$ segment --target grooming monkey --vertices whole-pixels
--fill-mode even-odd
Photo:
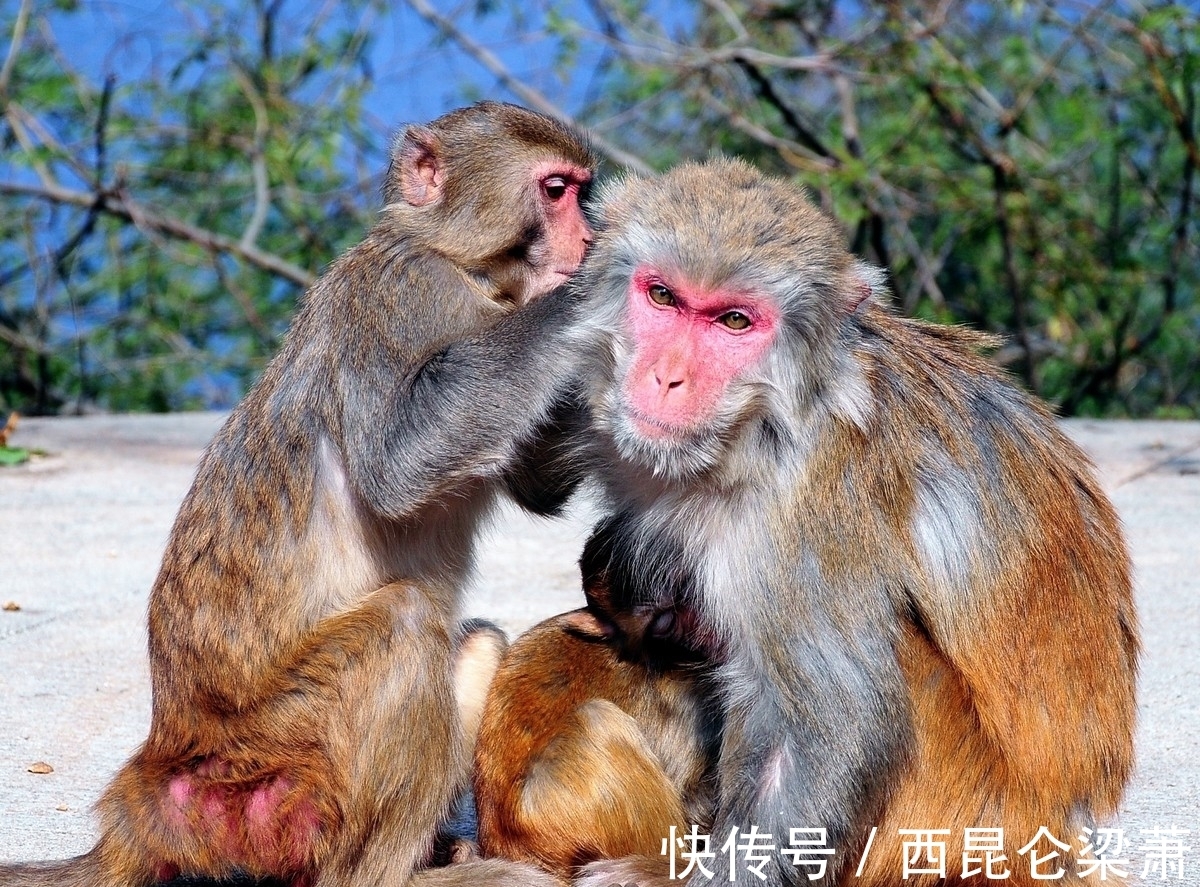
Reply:
[[[690,616],[676,607],[687,576],[678,574],[653,607],[613,598],[606,534],[598,531],[585,548],[581,562],[588,607],[547,619],[514,641],[504,657],[488,695],[476,748],[474,787],[481,854],[532,862],[565,879],[589,861],[632,854],[657,854],[671,825],[686,832],[686,824],[708,821],[712,799],[711,771],[718,729],[711,706],[705,706],[706,686],[697,650],[686,646]]]
[[[381,218],[360,244],[336,261],[306,294],[281,351],[208,447],[174,525],[149,602],[149,648],[154,703],[149,737],[107,789],[98,806],[102,835],[94,850],[71,861],[0,868],[0,885],[136,887],[180,875],[273,877],[294,885],[549,885],[554,880],[527,866],[492,860],[413,874],[427,860],[435,830],[468,771],[469,744],[456,711],[456,645],[459,592],[472,567],[475,529],[504,490],[535,512],[555,512],[579,478],[577,469],[556,455],[554,438],[573,411],[556,407],[577,353],[578,299],[553,290],[578,267],[592,236],[578,201],[592,179],[593,160],[574,132],[545,117],[511,105],[483,103],[406,130],[394,147]]]
[[[959,883],[966,828],[1001,828],[1010,885],[1033,885],[1030,856],[1017,853],[1042,828],[1076,848],[1083,828],[1115,812],[1132,766],[1138,641],[1127,554],[1116,513],[1099,488],[1087,458],[1058,430],[1049,412],[976,354],[991,341],[965,331],[900,318],[882,304],[883,274],[847,253],[836,226],[791,186],[731,160],[681,166],[657,179],[630,178],[608,187],[598,205],[598,238],[573,286],[589,293],[606,336],[597,356],[590,401],[602,478],[611,506],[607,545],[614,598],[653,607],[665,573],[687,571],[694,639],[713,650],[723,719],[709,867],[718,883],[748,862],[724,845],[735,827],[741,844],[752,827],[770,836],[765,883],[895,885],[903,873],[903,829],[946,829],[947,879],[915,874],[906,884]],[[585,887],[667,884],[667,861],[654,855],[591,863],[579,881]],[[832,855],[801,864],[785,855],[793,829],[823,829]],[[1079,877],[1071,851],[1056,857],[1068,884]],[[855,876],[873,826],[878,828],[859,879]],[[1043,840],[1036,853],[1060,852]]]

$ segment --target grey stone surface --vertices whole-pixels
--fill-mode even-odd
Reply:
[[[52,858],[83,851],[95,840],[95,826],[89,809],[115,771],[143,738],[150,715],[144,620],[146,599],[174,513],[190,481],[199,453],[222,419],[216,414],[24,420],[13,443],[46,449],[49,455],[23,467],[0,470],[0,602],[20,606],[16,611],[0,610],[0,859]],[[1140,871],[1140,828],[1191,828],[1188,876],[1167,883],[1189,883],[1200,868],[1200,453],[1200,423],[1068,422],[1067,429],[1092,455],[1125,523],[1133,551],[1145,649],[1140,688],[1139,765],[1118,822],[1131,842],[1131,867]],[[576,559],[594,512],[583,499],[563,519],[549,522],[504,509],[487,534],[466,613],[493,618],[512,634],[551,614],[579,605]],[[54,772],[40,776],[27,771],[34,762],[50,763]]]

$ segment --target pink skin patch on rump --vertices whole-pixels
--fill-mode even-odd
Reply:
[[[311,853],[322,826],[313,799],[298,794],[294,782],[283,776],[260,778],[251,782],[230,780],[228,766],[206,760],[190,772],[174,776],[167,785],[164,813],[168,826],[180,836],[189,834],[205,846],[219,849],[223,857],[233,865],[285,876],[303,872],[312,865]],[[180,871],[176,865],[164,862],[160,867],[164,873]]]
[[[292,786],[290,780],[280,777],[260,785],[250,792],[245,807],[246,820],[251,836],[265,829],[274,825],[276,811]]]
[[[187,811],[190,807],[195,794],[195,788],[189,775],[180,775],[171,779],[168,784],[168,797],[170,802],[166,808],[166,812],[169,824],[179,827],[188,825]]]
[[[624,388],[625,400],[637,430],[648,438],[666,438],[690,432],[712,418],[730,382],[761,358],[773,341],[781,314],[772,299],[751,293],[720,289],[710,290],[697,287],[681,277],[643,266],[634,271],[628,292],[628,314],[635,354]],[[670,296],[670,304],[659,304],[665,298],[658,287],[665,287]],[[650,298],[653,289],[660,301]]]

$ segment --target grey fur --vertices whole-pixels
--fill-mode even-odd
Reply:
[[[900,319],[862,296],[884,297],[883,273],[848,255],[834,225],[787,183],[769,179],[736,161],[681,166],[657,180],[630,179],[607,186],[597,211],[600,235],[575,284],[593,297],[600,340],[592,361],[593,450],[614,516],[602,530],[611,541],[612,574],[664,575],[661,558],[673,563],[670,575],[686,575],[702,625],[715,636],[724,721],[712,849],[717,851],[733,827],[771,833],[776,846],[786,846],[788,828],[824,828],[836,853],[821,884],[838,884],[910,756],[914,741],[910,703],[896,648],[905,622],[954,655],[946,641],[974,640],[988,611],[1006,592],[995,583],[1037,543],[1042,531],[1031,502],[1044,491],[1022,487],[997,469],[1073,479],[1078,502],[1063,502],[1108,536],[1102,545],[1124,557],[1106,505],[1093,497],[1087,459],[1057,431],[1045,410],[972,353],[987,338]],[[630,276],[643,263],[669,280],[676,274],[693,286],[769,295],[784,313],[773,345],[762,360],[731,381],[716,411],[687,440],[642,438],[627,422],[623,388],[634,350],[625,316]],[[1103,614],[1105,629],[1120,640],[1113,686],[1129,696],[1137,645],[1129,588],[1114,576],[1113,612]],[[638,862],[593,863],[580,883],[596,887],[637,870]],[[767,885],[811,883],[778,853],[768,869]],[[1062,742],[1092,740],[1082,717]],[[717,854],[713,884],[730,881],[728,861]],[[1094,750],[1122,767],[1122,753],[1101,745]],[[1050,594],[1073,592],[1075,575]],[[892,481],[901,474],[912,485],[901,492]]]

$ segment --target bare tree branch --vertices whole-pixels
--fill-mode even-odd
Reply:
[[[749,47],[735,46],[728,46],[694,54],[687,58],[686,63],[689,67],[702,69],[713,65],[744,61],[760,67],[776,68],[784,70],[831,73],[841,70],[834,63],[833,56],[823,53],[807,56],[782,56]]]
[[[796,139],[819,157],[828,159],[833,166],[840,165],[840,161],[824,145],[812,129],[801,120],[795,111],[779,94],[769,79],[758,66],[744,59],[738,59],[734,62],[750,79],[758,96],[776,109],[784,123]]]
[[[705,4],[714,10],[725,22],[730,29],[734,32],[736,40],[742,43],[749,42],[750,34],[734,10],[723,0],[704,0]]]
[[[8,88],[28,23],[32,0],[23,0],[18,11],[8,52],[3,65],[0,69],[0,99],[6,99]]]
[[[55,180],[53,175],[46,163],[38,157],[35,144],[28,130],[22,121],[23,112],[18,103],[7,101],[4,108],[4,114],[21,149],[30,159],[30,165],[40,180],[47,186],[53,185]]]
[[[153,231],[195,244],[210,252],[231,254],[255,266],[306,288],[315,280],[314,276],[305,270],[275,255],[251,246],[245,246],[231,238],[172,217],[159,214],[141,205],[126,195],[103,191],[92,193],[73,190],[54,183],[44,183],[40,186],[0,182],[0,194],[32,197],[61,204],[77,206],[89,209],[95,206],[101,212],[130,222]]]
[[[1193,165],[1200,166],[1200,148],[1193,129],[1191,118],[1185,112],[1178,99],[1167,82],[1159,65],[1159,61],[1166,53],[1160,43],[1144,32],[1138,32],[1138,40],[1146,56],[1151,80],[1163,104],[1168,111]]]
[[[688,71],[705,71],[715,66],[741,62],[746,62],[760,67],[784,70],[826,73],[841,72],[850,74],[835,63],[835,53],[825,52],[809,55],[784,56],[735,43],[712,49],[706,49],[670,44],[665,41],[657,41],[655,46],[634,44],[610,33],[599,33],[580,28],[575,32],[583,37],[613,50],[637,64],[660,65]],[[409,0],[409,2],[423,2],[423,0]]]
[[[836,158],[815,155],[810,147],[793,140],[777,136],[769,130],[753,122],[739,111],[720,99],[710,89],[702,89],[698,91],[699,99],[723,117],[732,126],[760,143],[776,150],[792,166],[798,169],[826,173],[834,169],[839,165]]]
[[[269,179],[266,161],[266,142],[269,131],[269,116],[265,102],[251,78],[238,64],[232,66],[232,73],[253,110],[255,122],[251,169],[255,192],[255,203],[252,215],[240,239],[239,245],[244,248],[253,247],[266,221],[270,205]],[[264,33],[269,33],[269,27],[263,25]],[[269,42],[264,35],[264,41],[269,49]]]
[[[37,354],[49,353],[53,350],[42,343],[23,335],[19,331],[11,329],[6,325],[0,323],[0,340],[4,341],[17,348]]]
[[[965,64],[954,53],[950,51],[939,37],[915,18],[905,15],[910,25],[910,38],[914,43],[920,40],[927,41],[939,58],[949,64],[953,65],[965,78],[969,88],[979,101],[995,115],[997,119],[1002,119],[1006,111],[1004,106],[985,86],[976,72]]]
[[[500,80],[503,85],[532,108],[586,132],[586,128],[543,95],[514,76],[499,59],[485,47],[473,40],[452,21],[439,13],[425,0],[407,0],[409,6],[423,18],[436,27]],[[653,169],[642,159],[620,148],[598,134],[589,133],[589,141],[595,149],[615,162],[642,175],[653,175]]]
[[[1094,5],[1073,27],[1070,34],[1061,44],[1053,55],[1045,61],[1041,71],[1029,82],[1008,111],[1001,117],[1001,134],[1007,134],[1017,123],[1040,88],[1059,66],[1070,50],[1092,26],[1097,18],[1104,13],[1112,4],[1113,0],[1105,0]]]

